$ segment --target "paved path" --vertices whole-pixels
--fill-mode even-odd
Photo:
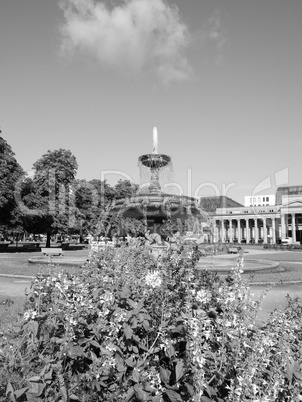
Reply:
[[[23,278],[14,278],[0,277],[0,300],[4,299],[8,297],[16,297],[25,296],[25,291],[26,287],[29,290],[31,282],[31,279]]]
[[[297,285],[279,286],[275,286],[268,291],[265,295],[261,302],[261,310],[259,311],[258,318],[259,321],[265,321],[269,316],[269,315],[274,309],[278,309],[284,307],[286,303],[286,297],[288,294],[293,298],[298,298],[300,303],[302,303],[302,283]],[[250,286],[251,294],[254,300],[259,300],[260,296],[264,294],[265,290],[265,286]]]
[[[262,309],[259,313],[258,318],[259,321],[265,320],[269,315],[269,314],[274,308],[283,307],[286,302],[286,295],[289,294],[293,297],[298,297],[302,302],[302,284],[275,286],[267,293],[265,298],[262,301]],[[25,290],[30,288],[31,279],[27,278],[20,278],[16,277],[14,278],[0,277],[0,301],[8,297],[18,297],[25,295]],[[235,264],[238,257],[238,255],[229,254],[231,255],[225,255],[210,257],[212,256],[204,257],[203,261],[213,259],[222,263],[224,260],[227,264]],[[253,255],[273,254],[271,250],[253,250],[249,249],[247,254],[245,252],[245,260],[249,259],[253,259]],[[265,286],[251,286],[251,293],[254,294],[254,299],[257,300],[265,289]],[[295,255],[288,252],[288,259],[286,255],[287,261],[280,261],[280,266],[283,263],[289,262],[297,264],[302,264],[302,261],[290,261],[290,257]],[[299,258],[297,254],[296,258]]]

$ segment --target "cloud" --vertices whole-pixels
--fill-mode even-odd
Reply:
[[[215,63],[219,65],[223,62],[224,52],[225,47],[229,42],[223,27],[221,13],[219,9],[216,9],[213,13],[211,17],[206,22],[203,35],[205,42],[212,46],[214,55],[214,59]]]
[[[80,52],[94,56],[102,65],[106,65],[119,70],[137,73],[149,71],[156,74],[161,81],[168,83],[175,81],[183,81],[189,79],[192,74],[192,69],[185,53],[190,43],[190,34],[186,25],[181,21],[177,7],[169,5],[165,0],[119,0],[118,4],[109,6],[104,0],[60,0],[60,7],[63,11],[65,20],[61,28],[63,53],[69,53]]]

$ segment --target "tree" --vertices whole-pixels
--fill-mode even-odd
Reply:
[[[111,202],[115,197],[115,191],[113,187],[108,184],[106,180],[102,181],[98,179],[94,179],[88,182],[88,183],[91,189],[92,188],[97,193],[98,197],[98,207],[104,210],[109,202]]]
[[[17,161],[10,145],[0,136],[0,226],[4,226],[5,230],[9,228],[13,225],[12,217],[15,216],[14,212],[17,208],[17,204],[14,195],[15,187],[17,183],[24,173],[23,169],[21,167]]]
[[[126,231],[135,234],[142,232],[142,224],[138,221],[130,223],[130,220],[126,221],[116,217],[111,216],[110,212],[111,208],[111,204],[116,198],[129,197],[136,193],[139,186],[128,180],[121,180],[113,187],[108,184],[106,180],[102,181],[98,179],[94,179],[90,181],[83,180],[77,181],[75,193],[75,205],[79,214],[78,227],[75,231],[92,232],[99,235],[108,236],[122,234]]]
[[[75,223],[77,219],[77,211],[75,207],[74,200],[75,196],[73,187],[78,165],[75,156],[68,150],[61,149],[53,151],[49,151],[45,154],[34,164],[35,174],[33,180],[28,179],[26,185],[23,189],[23,196],[22,200],[25,206],[24,213],[24,221],[27,229],[35,233],[46,233],[47,237],[46,247],[50,247],[50,243],[51,235],[59,232],[66,233]]]
[[[135,184],[129,180],[121,180],[121,178],[115,186],[114,189],[115,194],[115,198],[124,198],[133,196],[137,191],[139,187],[139,185]]]

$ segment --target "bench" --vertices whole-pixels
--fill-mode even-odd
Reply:
[[[68,242],[62,242],[60,247],[61,247],[62,250],[67,250],[69,247],[70,243]]]
[[[234,247],[229,247],[228,254],[237,254],[239,251],[239,249]]]
[[[38,247],[37,244],[23,244],[22,247],[24,250],[25,251],[33,250],[37,250]]]
[[[41,248],[41,252],[42,252],[44,256],[61,256],[63,255],[63,251],[62,248]]]

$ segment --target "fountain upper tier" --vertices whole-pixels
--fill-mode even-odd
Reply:
[[[139,157],[138,160],[141,163],[145,166],[151,169],[160,169],[164,167],[170,163],[171,159],[168,155],[153,153],[151,154],[146,154]]]

